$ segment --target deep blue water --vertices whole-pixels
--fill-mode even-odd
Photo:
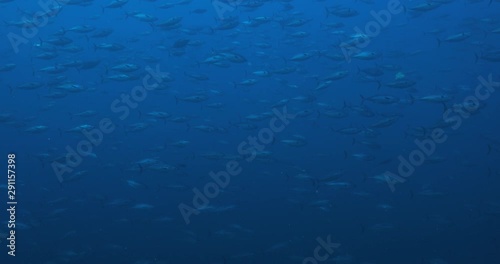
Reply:
[[[0,28],[0,87],[1,167],[8,171],[0,182],[2,208],[0,216],[1,263],[45,264],[62,263],[125,263],[142,264],[191,263],[286,263],[389,264],[500,263],[500,175],[499,96],[500,78],[500,2],[496,0],[376,1],[370,0],[348,1],[261,0],[247,1],[113,1],[72,0],[66,1],[0,1],[3,24]],[[15,188],[15,227],[9,224],[8,188]],[[6,238],[14,231],[15,240]]]

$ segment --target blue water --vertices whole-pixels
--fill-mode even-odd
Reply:
[[[62,263],[130,263],[137,264],[194,263],[335,263],[339,264],[418,263],[500,263],[500,200],[498,195],[500,143],[498,120],[500,76],[500,4],[499,0],[379,1],[306,1],[302,0],[206,1],[112,1],[73,0],[40,2],[0,1],[2,15],[0,75],[1,93],[0,115],[2,164],[4,170],[11,169],[0,183],[3,204],[0,216],[1,263],[45,264]],[[15,201],[15,226],[8,223],[10,214],[8,201]],[[8,188],[15,189],[15,197],[8,198]],[[15,181],[8,182],[8,175],[15,175]]]

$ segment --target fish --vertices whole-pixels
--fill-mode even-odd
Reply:
[[[124,50],[125,48],[125,46],[121,44],[117,43],[101,43],[97,44],[94,44],[94,50],[105,50],[114,52]]]
[[[50,74],[57,74],[65,72],[69,69],[68,68],[61,65],[53,65],[55,66],[50,66],[42,68],[37,71]]]
[[[138,21],[151,23],[157,21],[158,19],[158,18],[152,15],[140,12],[131,12],[126,14],[126,17],[132,17],[138,20]]]
[[[114,9],[123,7],[125,5],[128,3],[128,0],[112,0],[112,1],[107,4],[108,5],[103,6],[103,11],[106,8]]]
[[[40,88],[44,86],[45,84],[41,82],[28,82],[26,83],[21,84],[17,86],[16,85],[16,89],[25,90],[32,90]]]
[[[471,32],[462,32],[457,34],[451,35],[442,40],[438,38],[438,46],[441,46],[442,41],[446,42],[451,43],[464,41],[472,36]]]
[[[424,2],[426,3],[417,4],[410,7],[408,9],[412,11],[421,12],[427,12],[436,9],[441,6],[441,3],[437,2]]]
[[[333,81],[342,79],[348,76],[350,71],[342,70],[333,73],[323,78],[323,81]]]
[[[391,82],[385,84],[385,85],[391,88],[402,89],[413,87],[416,83],[415,81],[407,79],[401,79]]]
[[[8,64],[0,65],[0,72],[8,72],[14,70],[17,66],[16,64],[12,63],[6,63]]]
[[[304,61],[309,59],[317,55],[316,54],[315,52],[308,52],[306,53],[300,53],[295,55],[290,58],[291,61]]]
[[[69,32],[82,33],[89,33],[96,30],[96,27],[89,25],[78,25],[80,26],[76,26],[66,29],[65,31]]]
[[[36,125],[38,126],[33,126],[28,128],[24,130],[24,132],[32,134],[39,134],[44,132],[48,130],[49,127],[48,126],[40,125]]]
[[[137,203],[139,204],[135,204],[132,208],[132,209],[145,210],[153,209],[154,207],[153,205],[144,203]]]
[[[198,103],[206,101],[209,99],[208,96],[200,94],[201,95],[193,95],[179,98],[177,97],[175,98],[177,103],[180,101],[194,103]]]
[[[338,7],[326,8],[327,15],[331,15],[330,14],[340,18],[348,18],[353,17],[359,15],[359,12],[356,10],[351,8],[336,6]]]
[[[368,97],[365,97],[361,95],[362,101],[362,102],[366,100],[367,101],[374,103],[387,105],[388,104],[395,104],[400,102],[400,98],[394,96],[388,95],[376,95]]]
[[[280,140],[280,142],[288,146],[295,147],[302,147],[306,145],[307,143],[307,142],[304,137],[300,136],[294,136],[293,138],[289,139]]]
[[[72,116],[82,117],[87,118],[85,117],[90,117],[98,115],[98,112],[94,110],[85,110],[87,111],[83,111],[75,114],[69,114]]]
[[[139,79],[139,76],[131,74],[121,73],[120,74],[116,74],[105,76],[104,79],[116,81],[123,82],[128,81],[135,80]]]
[[[431,95],[419,97],[417,100],[422,101],[434,103],[444,103],[450,101],[452,98],[448,95],[444,94],[440,94],[438,95]]]
[[[137,64],[129,63],[123,63],[125,64],[121,64],[111,67],[110,70],[115,71],[121,72],[123,73],[127,73],[136,71],[140,68]]]
[[[351,56],[353,58],[363,60],[373,60],[378,58],[381,57],[381,54],[377,52],[369,51],[362,51],[364,52],[357,53]]]

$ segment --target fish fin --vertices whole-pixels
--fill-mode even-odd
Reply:
[[[410,103],[412,106],[415,101],[415,99],[412,94],[408,95],[410,96]]]

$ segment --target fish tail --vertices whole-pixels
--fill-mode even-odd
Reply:
[[[415,97],[414,99],[413,95],[410,94],[409,97],[410,95],[410,103],[412,106],[415,100]]]

